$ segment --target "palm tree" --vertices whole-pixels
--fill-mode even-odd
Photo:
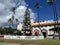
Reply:
[[[14,15],[15,13],[15,7],[13,7],[13,9],[12,7],[10,11],[12,11]]]
[[[12,15],[12,19],[13,21],[15,17],[13,16],[15,15]]]
[[[16,20],[17,23],[18,21],[18,19],[14,19]]]
[[[12,18],[8,19],[9,25],[12,23],[12,19],[10,19]],[[10,25],[9,27],[11,27]]]
[[[37,10],[38,15],[37,13],[38,17],[38,22],[40,23],[39,20],[39,8],[41,8],[41,5],[39,3],[35,3],[34,6]],[[40,30],[42,29],[38,26]],[[40,25],[40,24],[39,24],[39,25]]]
[[[13,25],[11,26],[13,26],[14,20],[14,16],[12,16],[9,20],[8,18],[8,22]]]
[[[14,21],[15,18],[13,14],[11,20],[12,18],[12,27],[14,24],[13,25]]]
[[[15,11],[15,7],[13,7],[13,9],[12,7],[10,11],[14,12],[13,13],[13,14],[10,20],[11,20],[12,26],[13,27],[14,20],[15,16],[14,18]]]
[[[40,3],[37,3],[33,6],[38,9],[40,7],[39,4]]]
[[[37,11],[38,15],[37,13],[38,17],[38,23],[39,21],[39,10],[40,6],[39,3],[37,3],[33,6],[37,9]]]
[[[16,8],[14,6],[13,8],[11,8],[10,12],[11,10],[13,12],[12,16],[10,20],[12,24],[13,27],[14,23],[13,25],[14,21],[14,19],[17,23],[18,21],[19,20],[14,18],[16,17],[14,16]]]
[[[16,20],[15,18],[16,23],[20,21],[16,18]],[[17,28],[17,25],[16,26]]]

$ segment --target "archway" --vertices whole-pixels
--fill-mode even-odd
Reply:
[[[42,30],[41,30],[44,37],[45,39],[47,36],[47,30],[43,28]]]
[[[35,28],[32,32],[34,36],[40,36],[41,34],[41,30],[39,28]]]
[[[35,36],[39,36],[40,34],[39,35],[39,30],[35,29],[37,30],[34,30],[34,34]]]

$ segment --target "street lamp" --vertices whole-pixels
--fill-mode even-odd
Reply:
[[[54,14],[54,34],[53,38],[55,38],[55,32],[56,28],[55,30],[56,26],[58,27],[58,17],[56,8],[55,4],[56,0],[47,0],[47,3],[51,5],[52,5]],[[57,30],[58,30],[58,29],[57,28]]]

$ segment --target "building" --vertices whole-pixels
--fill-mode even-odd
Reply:
[[[38,22],[34,22],[34,20],[32,18],[31,21],[32,31],[32,35],[36,35],[33,33],[38,32],[39,32],[40,35],[45,35],[46,38],[48,35],[53,35],[54,33],[55,32],[48,30],[55,27],[54,26],[55,22],[53,20],[49,20],[45,21],[44,19],[44,21],[40,21],[38,24]],[[23,23],[19,23],[18,27],[16,28],[21,31]],[[60,19],[58,22],[58,25],[60,25]],[[57,33],[56,32],[56,34],[57,34]]]

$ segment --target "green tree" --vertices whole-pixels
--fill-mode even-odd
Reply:
[[[15,18],[16,22],[17,22],[20,20],[16,19]]]
[[[13,34],[15,30],[16,29],[14,29],[11,27],[5,27],[3,31],[4,33],[4,34],[8,35],[9,34]]]
[[[12,18],[8,19],[9,25],[9,27],[11,27],[10,24],[12,24],[12,19],[10,19]]]
[[[14,12],[12,13],[15,14],[15,10],[16,10],[14,6],[13,9],[12,7],[10,11]]]
[[[2,27],[0,27],[0,35],[2,32]]]
[[[11,19],[12,21],[12,27],[14,24],[13,25],[14,21],[15,18],[13,14]]]
[[[38,9],[40,7],[39,3],[35,3],[34,6],[34,7]]]
[[[12,27],[14,22],[15,16],[14,18],[15,11],[15,7],[14,7],[12,8],[11,9],[11,10],[13,13],[11,18],[12,22]]]
[[[13,7],[13,9],[12,7],[10,11],[14,12],[13,13],[11,18],[7,20],[9,21],[8,22],[12,24],[12,28],[14,24],[13,25],[14,21],[15,17],[14,18],[15,11],[15,7]]]

